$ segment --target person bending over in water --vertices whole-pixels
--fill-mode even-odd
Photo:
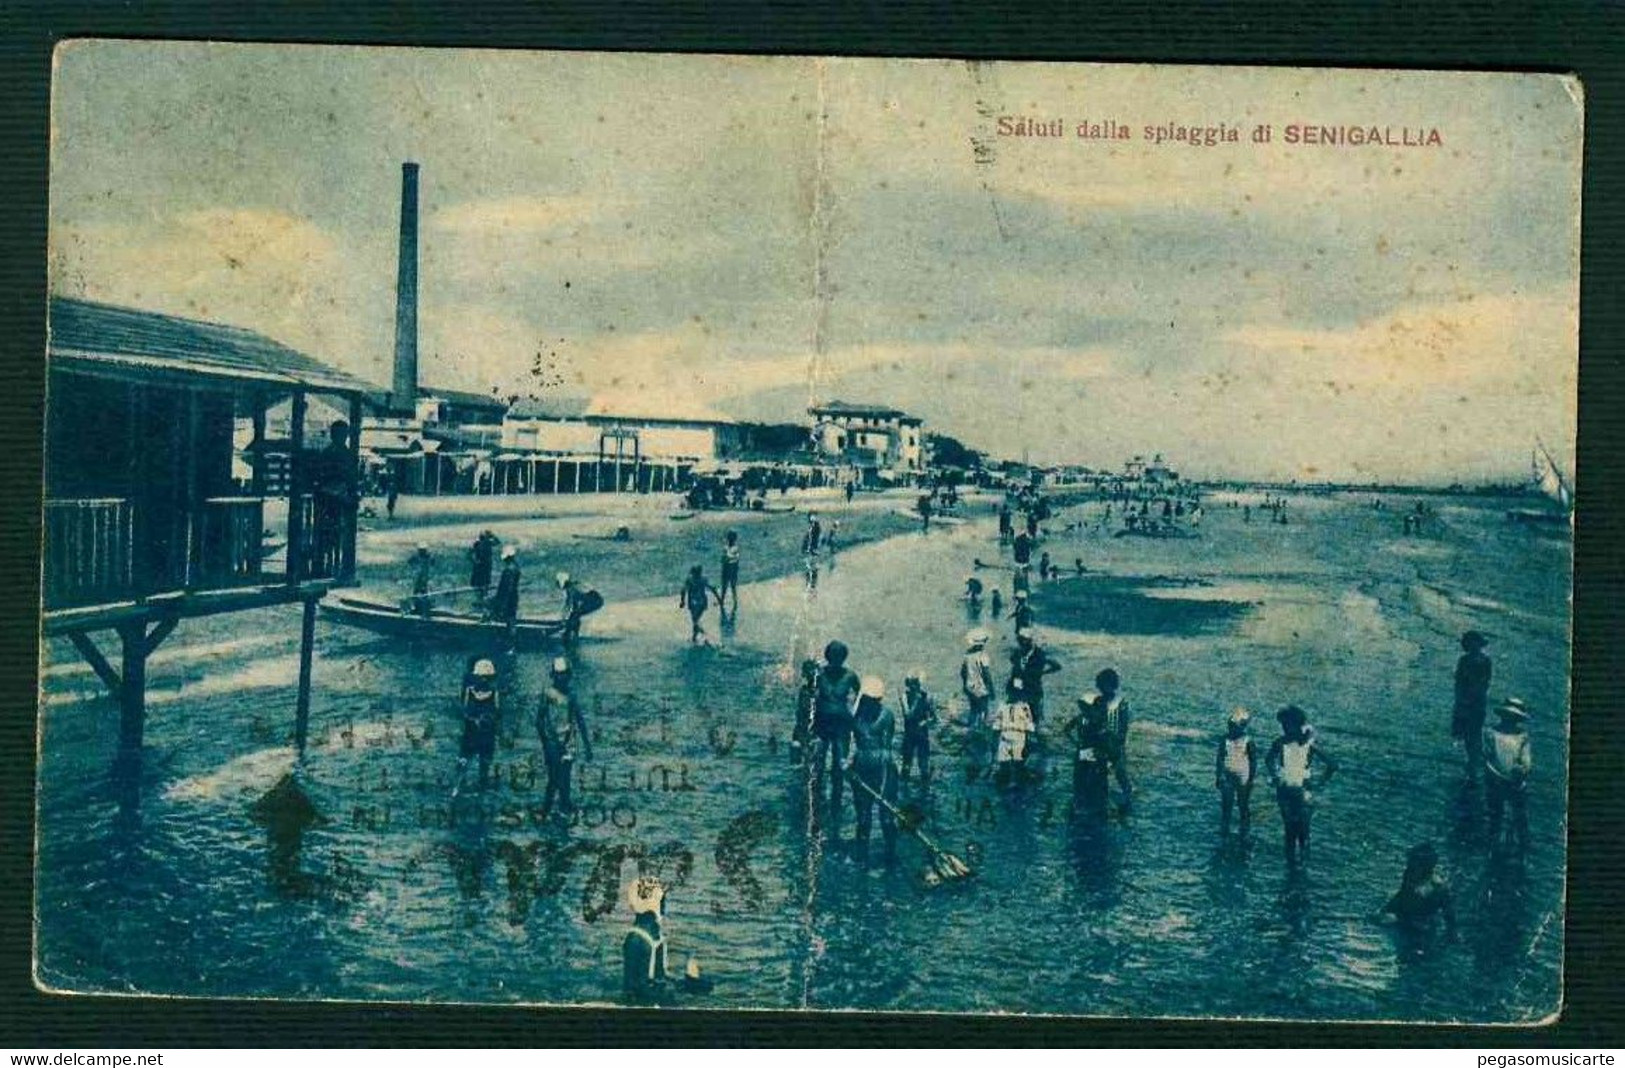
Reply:
[[[981,610],[984,585],[981,580],[974,575],[967,577],[965,584],[964,598],[972,615],[978,614]]]
[[[1421,843],[1409,851],[1399,890],[1389,900],[1378,915],[1392,915],[1403,930],[1414,935],[1425,934],[1431,931],[1436,920],[1442,920],[1446,935],[1453,936],[1456,930],[1456,918],[1452,892],[1448,881],[1437,869],[1438,856],[1432,843]]]

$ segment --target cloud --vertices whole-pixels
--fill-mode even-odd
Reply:
[[[1225,333],[1220,340],[1241,350],[1256,353],[1285,375],[1347,388],[1368,388],[1405,393],[1420,390],[1524,389],[1545,399],[1561,401],[1573,388],[1573,353],[1577,340],[1577,308],[1572,300],[1556,295],[1490,294],[1441,303],[1412,304],[1346,329],[1322,329],[1248,325]]]
[[[569,226],[592,222],[608,212],[610,206],[604,201],[590,196],[513,196],[502,198],[467,201],[435,210],[428,218],[427,225],[431,229],[460,235],[483,236],[556,231]]]
[[[55,292],[181,316],[212,320],[256,330],[332,364],[378,382],[387,377],[388,342],[381,324],[367,314],[368,295],[350,268],[345,248],[327,230],[293,214],[259,209],[222,207],[192,211],[135,224],[57,223],[52,229],[51,284]]]

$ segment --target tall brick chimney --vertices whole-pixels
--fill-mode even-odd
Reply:
[[[394,373],[390,405],[397,414],[412,414],[415,410],[418,385],[418,343],[417,320],[418,290],[418,163],[405,161],[402,165],[402,178],[399,235]]]

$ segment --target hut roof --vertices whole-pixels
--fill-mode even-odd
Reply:
[[[376,387],[261,334],[238,327],[54,295],[50,300],[48,352],[53,365],[88,364],[153,376],[178,373],[350,393],[370,392]]]

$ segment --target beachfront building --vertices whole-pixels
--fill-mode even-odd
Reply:
[[[50,302],[42,588],[44,635],[67,638],[121,703],[121,752],[138,757],[141,745],[147,657],[183,619],[299,602],[304,605],[297,739],[303,743],[308,704],[315,603],[332,585],[354,581],[358,458],[355,434],[366,384],[260,334],[230,326],[56,296]],[[94,635],[111,631],[120,639],[122,656],[117,667],[101,652]],[[238,424],[250,428],[239,449]]]
[[[697,467],[709,467],[743,451],[749,438],[741,424],[715,419],[650,416],[593,411],[585,400],[567,398],[521,399],[509,408],[501,424],[499,464],[505,492],[643,492],[673,490],[683,484]]]
[[[817,453],[826,461],[854,468],[865,481],[906,481],[920,475],[924,471],[923,419],[888,406],[861,404],[833,400],[808,409],[813,420],[812,435]]]
[[[500,450],[501,426],[507,403],[491,395],[432,387],[416,390],[411,411],[393,403],[394,393],[372,392],[366,399],[368,412],[362,423],[361,445],[364,470],[371,489],[381,489],[386,478],[393,480],[398,493],[431,494],[494,492],[494,458]]]
[[[1161,453],[1156,453],[1149,461],[1142,455],[1135,455],[1125,462],[1122,477],[1124,481],[1152,485],[1160,485],[1179,481],[1179,474],[1168,465]]]

